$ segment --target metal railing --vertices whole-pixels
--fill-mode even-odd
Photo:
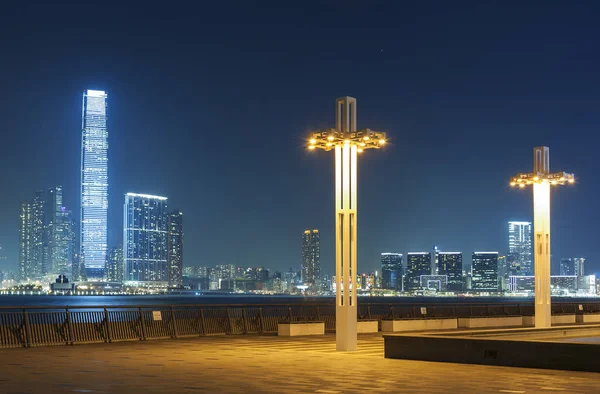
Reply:
[[[142,340],[226,334],[276,333],[280,322],[311,321],[324,321],[326,332],[335,332],[335,306],[326,304],[273,304],[269,305],[177,305],[112,306],[34,307],[0,307],[0,347],[24,347],[106,342],[130,340]],[[534,307],[532,303],[472,304],[424,304],[358,304],[358,320],[411,319],[465,317],[502,316],[533,316]],[[579,303],[553,303],[552,314],[600,313],[600,302]]]

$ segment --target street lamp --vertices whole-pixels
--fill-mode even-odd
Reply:
[[[356,130],[356,99],[351,97],[341,97],[336,100],[336,128],[312,132],[308,136],[308,150],[322,149],[326,151],[335,150],[335,165],[336,259],[336,350],[341,351],[349,351],[356,350],[357,342],[357,309],[356,286],[351,286],[358,273],[357,266],[357,154],[367,149],[378,149],[386,144],[386,134],[368,129]]]
[[[528,185],[533,185],[534,219],[534,264],[535,286],[535,328],[551,328],[550,255],[550,192],[551,186],[556,186],[575,183],[574,174],[565,172],[549,173],[549,148],[543,146],[534,148],[534,168],[532,173],[521,173],[510,179],[510,186],[524,188]]]

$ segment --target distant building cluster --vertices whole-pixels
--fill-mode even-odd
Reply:
[[[113,288],[114,284],[122,284],[130,287],[157,288],[181,288],[183,284],[183,214],[179,211],[167,211],[167,197],[130,193],[125,194],[122,246],[108,247],[108,187],[109,183],[108,160],[107,95],[105,91],[88,90],[83,93],[82,111],[80,215],[79,221],[75,222],[72,212],[63,206],[63,191],[61,185],[36,193],[31,200],[22,202],[20,209],[18,281],[23,284],[33,283],[52,284],[51,288],[67,288],[66,283],[84,283],[92,283],[81,288],[103,288],[102,283],[107,283],[107,288]]]

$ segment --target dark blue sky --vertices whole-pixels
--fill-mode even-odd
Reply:
[[[589,270],[600,270],[596,249],[600,216],[596,203],[600,188],[596,155],[600,125],[600,67],[598,6],[590,2],[392,2],[298,2],[292,7],[281,3],[225,2],[214,5],[200,1],[191,6],[146,3],[145,7],[101,5],[25,6],[6,7],[0,17],[1,57],[0,142],[0,240],[12,269],[18,264],[18,201],[31,198],[35,190],[63,184],[67,206],[78,211],[81,110],[81,95],[86,88],[107,90],[109,97],[110,245],[121,243],[123,193],[128,191],[169,196],[170,207],[182,209],[185,219],[185,264],[202,265],[229,263],[279,269],[300,268],[301,232],[306,228],[320,228],[323,269],[333,272],[333,154],[305,151],[303,139],[309,129],[334,126],[334,98],[350,94],[358,99],[358,126],[387,131],[391,141],[386,150],[366,153],[359,162],[359,270],[379,269],[379,252],[430,250],[435,243],[445,250],[462,250],[468,263],[472,250],[507,250],[507,220],[531,220],[532,192],[509,190],[509,176],[532,169],[532,147],[550,145],[551,169],[575,172],[579,184],[553,192],[552,239],[554,262],[565,256],[587,256]]]

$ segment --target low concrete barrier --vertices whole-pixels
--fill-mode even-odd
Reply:
[[[379,330],[378,324],[379,324],[378,320],[360,320],[362,321],[357,321],[357,333],[377,333]]]
[[[278,323],[278,336],[296,336],[319,335],[324,335],[325,330],[325,326],[324,322],[314,322],[292,322]]]
[[[499,327],[518,327],[523,325],[523,321],[522,316],[497,316],[493,317],[480,317],[458,318],[458,328],[476,328]]]
[[[591,314],[587,314],[577,315],[577,322],[580,323],[600,323],[600,313],[593,313]]]
[[[455,329],[458,327],[456,318],[431,318],[429,319],[407,319],[385,320],[381,321],[382,332],[395,332],[418,331],[438,330]]]
[[[551,315],[551,325],[572,324],[576,324],[578,317],[574,314],[567,314],[563,315]],[[535,327],[535,316],[523,316],[523,327]],[[595,320],[599,322],[600,320]]]

